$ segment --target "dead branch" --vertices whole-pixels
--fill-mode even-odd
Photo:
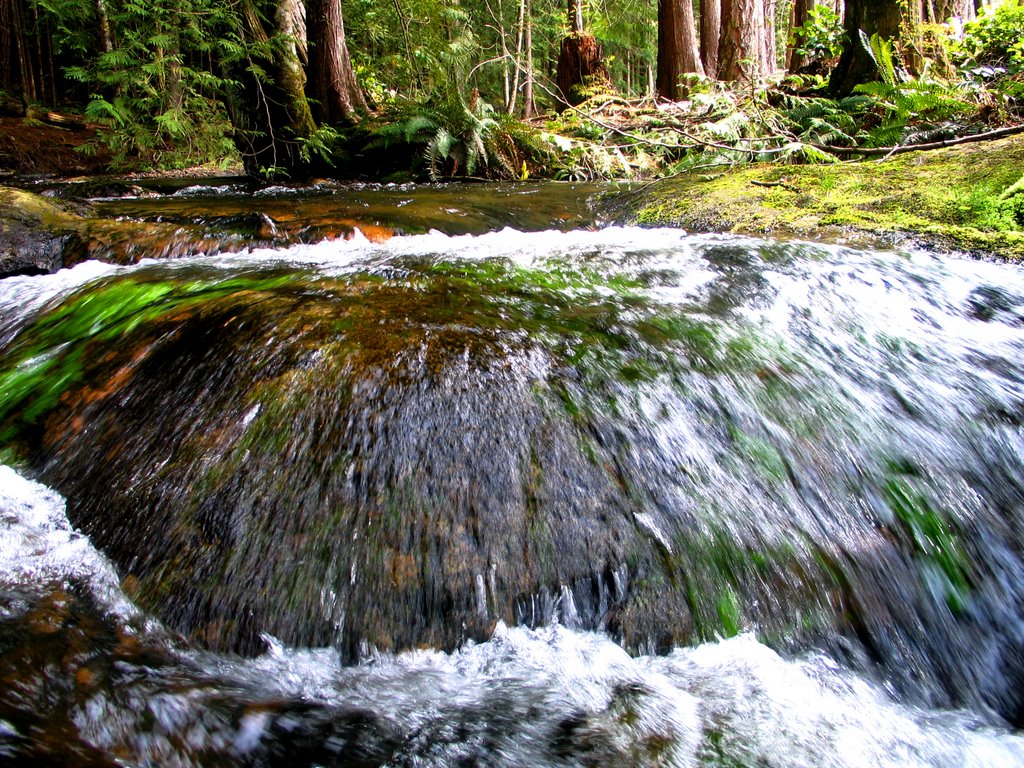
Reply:
[[[835,147],[826,145],[810,144],[814,148],[836,155],[871,157],[882,157],[916,151],[922,151],[943,148],[962,144],[986,141],[1017,134],[1024,133],[1024,125],[1018,125],[1001,128],[982,133],[959,137],[925,144],[911,145],[898,145],[894,147],[867,148],[855,147]]]

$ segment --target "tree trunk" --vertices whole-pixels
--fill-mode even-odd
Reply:
[[[871,52],[865,46],[862,34],[868,38],[875,34],[884,39],[895,41],[899,38],[903,17],[901,9],[902,0],[846,0],[844,25],[847,41],[839,61],[831,77],[829,89],[834,98],[848,96],[856,85],[880,79],[881,74]]]
[[[319,105],[318,110],[321,123],[330,125],[349,124],[357,122],[361,113],[368,111],[366,100],[356,80],[346,43],[344,25],[340,0],[309,0],[310,17],[308,23],[310,44],[309,65],[312,92]]]
[[[0,86],[10,95],[23,97],[24,102],[37,100],[36,78],[31,55],[31,37],[27,32],[27,27],[23,12],[23,0],[0,0],[0,67],[2,67],[2,78]]]
[[[95,0],[94,5],[97,16],[97,42],[99,53],[110,53],[113,49],[113,40],[111,32],[109,17],[107,12],[105,0]]]
[[[809,19],[809,12],[817,3],[813,0],[795,0],[791,10],[790,23],[790,36],[793,30],[804,25]],[[787,63],[787,70],[791,73],[798,73],[808,62],[808,56],[795,50],[803,44],[801,39],[793,38],[795,44],[788,48]]]
[[[534,85],[533,36],[532,13],[532,0],[525,0],[525,37],[524,41],[525,55],[525,68],[523,92],[523,119],[530,119],[535,114]]]
[[[513,75],[511,86],[506,95],[506,113],[514,115],[517,105],[518,97],[525,71],[524,58],[526,16],[527,0],[519,0],[516,28],[516,47],[514,57]],[[502,30],[502,47],[507,55],[507,49],[504,42],[504,34]]]
[[[701,0],[700,28],[701,48],[701,57],[705,74],[712,78],[718,78],[718,56],[721,28],[721,0]]]
[[[303,157],[302,140],[309,137],[316,129],[304,89],[305,79],[299,56],[294,17],[276,5],[268,9],[270,13],[261,14],[250,4],[239,9],[242,15],[241,40],[249,51],[272,50],[272,59],[242,61],[225,71],[225,75],[238,84],[228,95],[227,105],[234,129],[234,141],[241,155],[246,173],[255,178],[264,178],[273,174],[282,174],[294,178],[306,176],[313,172],[309,158]],[[271,34],[279,34],[292,43],[272,46],[268,45]],[[267,30],[260,18],[275,18],[276,28]],[[270,71],[271,78],[256,77],[254,69]],[[294,0],[282,0],[281,5],[286,5]]]
[[[719,51],[719,76],[722,80],[755,83],[766,75],[768,68],[765,59],[765,35],[764,0],[722,0],[722,21]]]
[[[692,4],[691,0],[659,0],[658,25],[657,93],[663,98],[675,101],[685,96],[680,82],[682,75],[688,73],[703,74],[703,68],[700,58]]]
[[[567,0],[569,36],[582,36],[585,30],[583,16],[583,5],[582,0]]]
[[[612,90],[610,78],[603,62],[603,50],[596,38],[584,31],[582,12],[582,0],[568,0],[569,35],[562,41],[560,54],[557,65],[557,82],[564,104],[574,106],[586,100],[594,89]]]
[[[763,38],[764,50],[763,55],[764,59],[765,75],[772,75],[778,70],[778,59],[776,37],[776,22],[777,0],[764,0],[764,33]]]

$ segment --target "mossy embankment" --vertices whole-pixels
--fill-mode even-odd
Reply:
[[[622,221],[659,226],[678,226],[695,231],[723,231],[852,242],[866,244],[917,241],[939,247],[1016,260],[1024,259],[1024,137],[1012,138],[862,161],[822,165],[751,164],[723,172],[693,173],[667,178],[635,190],[623,200]]]

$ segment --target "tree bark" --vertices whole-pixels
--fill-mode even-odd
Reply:
[[[880,79],[881,74],[871,52],[865,47],[861,32],[868,38],[875,34],[884,39],[896,41],[900,35],[902,21],[901,0],[845,0],[844,28],[847,36],[847,41],[838,63],[831,77],[829,91],[835,98],[849,95],[856,85]]]
[[[755,82],[767,75],[768,68],[765,59],[765,33],[764,0],[722,0],[722,20],[718,68],[720,80]]]
[[[331,125],[358,123],[360,114],[368,111],[366,100],[356,80],[346,42],[341,4],[340,0],[309,0],[309,12],[308,27],[310,43],[309,64],[312,93],[319,103],[318,111],[321,123]]]
[[[525,54],[525,69],[523,91],[523,119],[530,119],[535,113],[534,85],[533,36],[532,13],[532,0],[525,0],[525,38],[524,42]]]
[[[778,61],[776,37],[776,22],[777,0],[764,0],[764,7],[763,12],[764,16],[763,39],[764,50],[763,54],[764,60],[765,75],[772,75],[778,70]]]
[[[790,23],[791,36],[793,30],[804,25],[809,19],[809,12],[816,4],[815,0],[795,0],[791,10]],[[807,55],[797,52],[796,48],[800,47],[802,41],[794,38],[794,45],[788,48],[787,69],[790,73],[798,73],[808,62]]]
[[[611,90],[611,82],[603,61],[603,49],[595,37],[585,32],[582,14],[582,0],[568,0],[567,5],[568,11],[569,35],[563,39],[557,66],[557,82],[564,104],[571,106],[581,103],[588,97],[588,91],[595,87]]]
[[[663,98],[675,101],[683,97],[684,93],[680,81],[683,74],[690,73],[704,74],[697,39],[692,0],[659,0],[658,25],[657,92]]]
[[[106,0],[95,0],[94,5],[97,16],[97,44],[100,53],[110,53],[113,49],[113,40],[111,32],[109,17],[106,7]]]
[[[569,36],[582,36],[585,30],[583,16],[583,7],[582,0],[567,0]]]
[[[721,29],[721,0],[701,0],[700,28],[701,48],[701,57],[705,74],[712,78],[718,78],[718,57]]]
[[[516,47],[514,57],[513,73],[511,86],[506,95],[506,112],[513,115],[516,109],[520,90],[525,71],[524,56],[526,16],[527,5],[526,0],[519,0],[516,27]],[[507,55],[507,51],[504,41],[504,34],[502,30],[502,44],[503,50]]]
[[[241,155],[246,173],[255,178],[264,178],[269,174],[277,173],[299,179],[312,173],[312,164],[302,153],[302,140],[309,137],[316,129],[305,92],[305,78],[299,55],[294,19],[276,3],[262,14],[252,5],[241,6],[242,22],[242,42],[252,51],[273,50],[272,58],[240,62],[227,70],[224,74],[238,84],[229,94],[226,103],[234,129],[234,141]],[[268,43],[272,34],[279,34],[293,43],[270,47]],[[271,72],[270,79],[257,77],[253,69],[261,69]],[[274,19],[276,26],[268,30],[260,18]],[[281,0],[284,5],[294,0]]]

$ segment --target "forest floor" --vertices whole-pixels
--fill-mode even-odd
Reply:
[[[107,174],[111,160],[110,153],[101,145],[93,149],[92,141],[96,135],[95,129],[76,120],[72,120],[67,126],[60,126],[37,119],[21,117],[0,117],[0,174],[26,176],[46,176],[63,177]]]

